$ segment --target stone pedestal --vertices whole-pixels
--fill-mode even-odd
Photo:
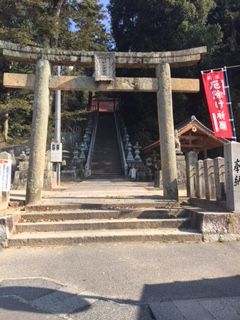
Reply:
[[[163,193],[165,198],[178,200],[177,170],[176,157],[175,146],[174,123],[173,118],[172,95],[171,80],[170,65],[166,63],[157,66],[156,70],[156,74],[158,85],[157,97],[158,111],[159,132],[160,138],[161,164],[163,183]]]
[[[45,160],[46,145],[48,125],[49,109],[49,89],[50,67],[49,61],[41,59],[37,62],[36,68],[35,83],[34,99],[33,110],[32,133],[31,138],[31,151],[29,161],[28,179],[27,183],[26,202],[27,204],[36,202],[41,200],[41,194],[43,187]]]
[[[240,143],[234,142],[230,142],[232,143],[226,144],[224,146],[225,172],[226,190],[226,206],[229,211],[233,211],[240,212]]]

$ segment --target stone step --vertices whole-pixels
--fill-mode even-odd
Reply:
[[[143,242],[147,241],[170,242],[202,242],[202,235],[194,230],[187,230],[187,231],[175,229],[132,229],[127,229],[119,230],[114,229],[110,230],[71,231],[55,232],[46,232],[26,233],[12,234],[8,240],[8,247],[33,246],[67,245],[96,242],[112,242],[135,241],[139,241]]]
[[[104,219],[82,220],[72,220],[44,222],[21,222],[16,225],[16,232],[39,232],[60,231],[83,230],[93,230],[126,229],[147,229],[170,228],[180,228],[187,227],[188,219],[184,218],[179,218],[175,219],[120,219],[108,220]]]
[[[104,164],[100,163],[95,164],[91,163],[91,167],[95,169],[96,170],[100,170],[100,171],[104,169],[107,169],[112,170],[112,171],[121,169],[121,164],[118,164],[120,165],[113,163],[114,164],[110,163],[111,164],[102,163]]]
[[[79,203],[77,198],[72,200],[71,198],[71,202],[66,203],[60,199],[51,199],[51,203],[44,204],[26,205],[25,210],[29,212],[38,211],[53,211],[58,210],[65,211],[82,209],[89,210],[121,210],[125,209],[130,211],[137,208],[141,211],[146,211],[147,208],[151,211],[155,209],[162,209],[174,212],[181,212],[185,210],[181,207],[179,207],[179,202],[172,200],[163,200],[159,201],[156,199],[149,200],[141,199],[135,199],[121,198],[117,199],[105,198],[89,198],[81,199]]]
[[[108,170],[112,172],[116,172],[114,171],[118,172],[121,171],[121,166],[117,166],[113,165],[115,166],[107,165],[91,165],[91,167],[93,170],[100,171],[100,172],[103,171]]]
[[[96,175],[104,175],[109,174],[115,176],[123,176],[122,173],[122,171],[120,170],[113,170],[105,169],[107,170],[102,169],[100,170],[96,170],[93,168],[91,168],[92,173]]]
[[[117,136],[114,119],[113,115],[104,116],[106,115],[100,115],[99,120],[96,138],[94,150],[92,160],[91,166],[92,172],[95,178],[99,177],[108,177],[109,174],[114,175],[122,175],[120,157],[118,144],[117,140]]]
[[[22,219],[26,221],[57,220],[64,220],[87,219],[124,219],[128,218],[149,219],[178,218],[183,217],[189,216],[189,212],[183,208],[151,208],[153,207],[145,208],[137,208],[129,209],[125,208],[111,209],[94,209],[79,209],[79,205],[75,206],[71,205],[64,205],[66,206],[58,205],[46,206],[42,205],[28,206],[27,205],[25,213],[21,214]]]
[[[118,165],[120,166],[113,164],[115,165],[109,164],[90,164],[92,165],[90,166],[96,170],[100,170],[99,171],[106,169],[114,171],[115,170],[119,170],[121,169],[121,165]]]
[[[112,179],[121,178],[123,177],[122,173],[115,173],[107,172],[101,173],[97,173],[94,171],[92,171],[92,173],[90,177],[88,178],[95,179]]]
[[[60,211],[32,212],[26,213],[21,215],[21,220],[26,222],[49,221],[55,221],[62,220],[60,221],[75,220],[80,220],[103,219],[128,219],[132,218],[145,219],[172,219],[177,217],[181,217],[185,216],[185,211],[171,211],[163,209],[137,210],[128,210],[70,210]]]

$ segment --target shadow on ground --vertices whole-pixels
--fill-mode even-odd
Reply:
[[[231,312],[240,312],[240,276],[229,277],[214,279],[205,279],[194,281],[188,281],[146,285],[144,286],[141,299],[137,301],[125,299],[115,299],[94,295],[80,294],[69,288],[48,280],[39,279],[29,280],[30,279],[10,280],[2,281],[0,288],[0,319],[21,319],[24,315],[24,319],[43,319],[48,315],[48,319],[59,319],[62,317],[65,319],[92,320],[121,319],[142,320],[165,319],[165,314],[161,314],[161,318],[157,316],[158,312],[165,312],[159,308],[160,304],[168,303],[168,307],[176,301],[183,301],[186,308],[186,300],[190,307],[193,300],[195,304],[202,299],[210,306],[225,305],[225,312],[230,314],[227,308],[234,302],[238,310],[234,310],[231,305]],[[35,281],[39,286],[30,285],[30,281]],[[216,317],[206,319],[226,319],[223,317],[220,318]],[[194,318],[190,317],[186,317],[187,320],[197,320]],[[29,285],[19,285],[25,282]],[[20,316],[15,318],[14,314]],[[212,300],[208,299],[215,299],[213,304]],[[12,285],[15,281],[16,285]],[[235,300],[228,300],[232,298]]]
[[[150,313],[147,305],[142,305],[138,301],[119,299],[115,299],[104,297],[91,295],[87,295],[70,292],[68,286],[66,292],[61,286],[56,283],[52,283],[46,287],[22,286],[4,286],[4,282],[3,280],[0,290],[0,318],[10,319],[32,319],[54,319],[52,320],[63,318],[63,319],[94,320],[112,319],[116,318],[120,319],[151,320]],[[140,313],[141,318],[138,317]]]
[[[160,320],[176,319],[181,320],[193,320],[204,319],[219,320],[240,319],[240,276],[238,276],[214,279],[205,279],[194,281],[175,282],[162,284],[150,284],[144,286],[141,301],[146,303],[149,307],[153,319]],[[139,320],[143,318],[140,312]],[[202,314],[197,315],[198,312],[202,312]]]

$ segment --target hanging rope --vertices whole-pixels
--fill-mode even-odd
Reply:
[[[201,73],[205,73],[209,72],[218,71],[225,69],[229,69],[240,68],[240,65],[237,65],[233,66],[227,66],[229,67],[225,66],[223,69],[222,67],[205,70],[202,70]]]

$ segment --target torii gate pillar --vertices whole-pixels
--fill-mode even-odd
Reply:
[[[41,200],[41,194],[43,187],[44,170],[45,162],[46,144],[48,128],[49,106],[50,105],[49,100],[49,80],[51,71],[50,70],[50,65],[49,61],[44,59],[38,60],[36,65],[35,84],[34,94],[33,113],[32,129],[31,140],[31,145],[30,143],[31,151],[29,161],[29,165],[27,185],[26,196],[26,202],[27,204],[36,202]]]
[[[177,168],[176,158],[175,141],[174,130],[173,109],[172,98],[171,77],[170,66],[167,62],[163,64],[159,64],[156,68],[156,74],[158,85],[157,97],[158,117],[159,129],[160,141],[161,163],[163,186],[164,197],[168,199],[173,199],[178,200]]]

